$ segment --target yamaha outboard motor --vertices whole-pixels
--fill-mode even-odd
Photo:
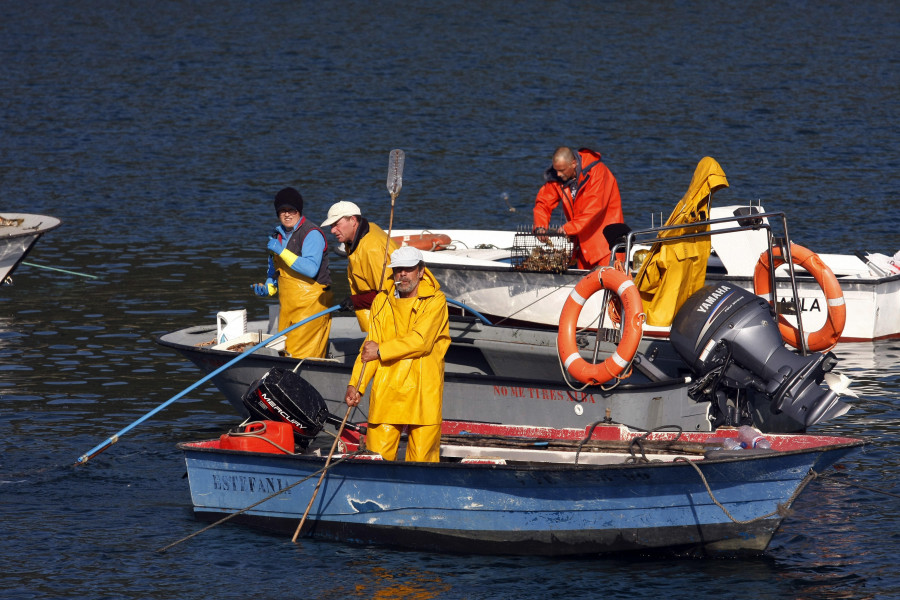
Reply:
[[[329,416],[325,402],[317,390],[299,375],[291,371],[275,367],[271,369],[260,379],[253,384],[241,399],[253,420],[283,421],[289,423],[292,427],[296,444],[302,449],[306,449],[310,443],[323,428]]]
[[[680,309],[673,322],[669,339],[676,351],[691,368],[698,381],[689,394],[696,400],[711,401],[722,413],[727,410],[728,389],[751,391],[755,403],[761,393],[768,402],[768,412],[777,415],[782,413],[797,423],[792,429],[790,424],[777,427],[786,431],[804,429],[819,422],[842,415],[850,406],[838,400],[835,392],[820,386],[825,376],[838,362],[831,352],[800,356],[786,348],[768,303],[763,299],[728,282],[703,287],[690,297]]]

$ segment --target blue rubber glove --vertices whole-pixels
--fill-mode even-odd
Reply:
[[[283,252],[285,248],[285,244],[278,240],[277,237],[270,237],[267,246],[269,252],[277,256]]]
[[[272,254],[280,257],[288,267],[292,267],[299,257],[291,251],[286,249],[286,244],[282,245],[276,238],[270,238],[268,245],[268,249]]]
[[[251,287],[256,294],[261,297],[269,297],[274,296],[277,292],[277,284],[274,279],[268,278],[265,284],[253,284]]]

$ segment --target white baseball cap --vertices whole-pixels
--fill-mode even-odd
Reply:
[[[391,260],[389,267],[393,269],[398,267],[405,268],[417,266],[420,262],[424,261],[424,257],[421,251],[416,248],[409,246],[404,246],[394,251],[391,255]]]
[[[355,203],[347,201],[339,201],[331,206],[328,212],[326,220],[321,225],[321,227],[331,226],[341,218],[349,216],[360,216],[361,212],[359,208]]]

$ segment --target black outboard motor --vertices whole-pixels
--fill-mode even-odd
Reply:
[[[292,426],[296,444],[302,449],[306,449],[315,436],[321,432],[329,416],[325,401],[316,389],[299,375],[291,371],[274,367],[251,386],[242,398],[242,402],[254,420],[284,421]]]
[[[722,388],[747,389],[762,393],[768,399],[771,413],[783,413],[798,423],[801,429],[844,414],[850,407],[837,399],[837,394],[820,386],[825,376],[838,362],[831,352],[800,356],[786,348],[768,303],[761,298],[728,282],[704,287],[691,296],[682,306],[673,321],[670,336],[674,349],[691,368],[700,383],[691,390],[692,398],[708,400],[721,409],[728,393]]]

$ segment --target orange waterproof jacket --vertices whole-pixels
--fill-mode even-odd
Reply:
[[[549,227],[552,212],[561,201],[567,222],[563,227],[566,234],[576,239],[575,255],[579,268],[590,268],[599,264],[608,265],[610,254],[609,245],[602,232],[608,224],[624,222],[620,195],[616,179],[607,167],[602,163],[600,154],[582,147],[576,154],[576,189],[574,201],[570,191],[557,176],[552,166],[546,171],[546,181],[537,194],[534,210],[534,227]]]

